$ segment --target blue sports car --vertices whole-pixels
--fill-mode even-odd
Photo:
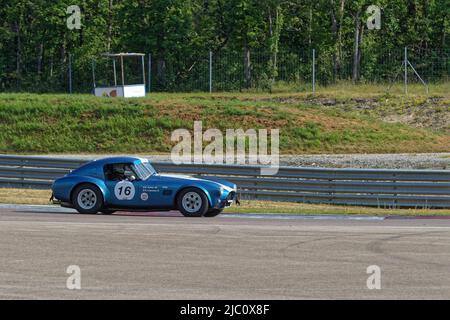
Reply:
[[[54,202],[66,207],[74,208],[80,213],[86,213],[93,214],[99,212],[110,214],[118,210],[150,211],[155,210],[179,210],[184,216],[193,217],[205,216],[210,217],[220,214],[224,208],[231,205],[233,201],[239,202],[236,198],[236,185],[227,181],[212,179],[200,179],[188,176],[158,174],[147,159],[135,157],[112,157],[92,161],[71,172],[65,176],[54,181],[52,188],[52,198]]]

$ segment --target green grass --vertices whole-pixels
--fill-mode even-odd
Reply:
[[[285,154],[318,153],[445,152],[450,150],[450,128],[446,120],[450,112],[449,85],[434,86],[431,91],[436,93],[427,97],[417,87],[416,94],[405,96],[393,90],[389,95],[384,88],[377,86],[340,86],[321,88],[314,98],[309,92],[280,92],[271,94],[250,92],[238,93],[191,93],[183,94],[153,93],[144,98],[125,99],[121,98],[100,98],[89,95],[74,95],[0,94],[0,153],[169,153],[174,143],[170,139],[172,131],[179,128],[192,129],[194,120],[203,120],[203,129],[217,128],[224,132],[229,128],[280,128],[280,153]],[[417,116],[417,124],[401,118],[412,113]]]

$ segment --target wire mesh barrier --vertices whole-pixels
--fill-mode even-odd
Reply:
[[[275,54],[256,51],[241,52],[224,49],[217,52],[207,52],[187,54],[173,53],[154,53],[146,55],[144,71],[140,66],[140,58],[132,59],[125,64],[124,75],[127,83],[142,83],[145,76],[147,91],[154,92],[230,91],[237,91],[250,89],[263,90],[271,90],[274,85],[288,85],[298,91],[309,91],[316,83],[323,86],[334,84],[341,80],[359,83],[379,83],[388,84],[395,81],[403,82],[405,54],[404,48],[388,48],[381,50],[363,49],[360,55],[355,57],[352,51],[336,52],[313,50],[298,52],[281,51]],[[0,91],[58,92],[90,93],[93,88],[93,69],[95,69],[95,81],[100,85],[111,85],[115,79],[121,80],[121,71],[117,68],[115,73],[111,60],[98,57],[94,59],[69,53],[60,58],[52,58],[36,67],[36,59],[31,59],[28,63],[24,63],[20,71],[14,69],[14,65],[3,65],[0,69]],[[418,75],[427,83],[448,82],[450,77],[450,49],[430,50],[408,48],[407,53],[408,67],[406,71],[409,82],[419,82]]]
[[[157,170],[163,173],[178,173],[206,177],[219,177],[236,183],[241,198],[281,201],[330,204],[375,206],[385,208],[407,207],[422,208],[450,208],[450,170],[406,170],[323,168],[289,167],[281,167],[276,175],[270,176],[261,175],[261,167],[257,166],[222,165],[213,165],[191,164],[177,165],[167,162],[157,162],[153,164]],[[53,180],[66,174],[89,160],[83,159],[53,158],[45,157],[15,156],[0,156],[0,187],[38,188],[49,189]]]

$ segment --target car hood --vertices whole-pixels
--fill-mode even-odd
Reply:
[[[223,187],[227,189],[236,189],[236,185],[234,183],[214,177],[197,178],[192,176],[185,175],[167,174],[159,174],[156,176],[160,179],[168,181],[184,182],[188,182],[195,181],[202,183],[202,182],[211,184],[211,183],[219,185],[217,186],[219,187]]]

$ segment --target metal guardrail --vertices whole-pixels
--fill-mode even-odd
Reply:
[[[201,176],[219,177],[236,183],[242,199],[253,199],[315,203],[372,206],[391,208],[400,207],[433,208],[450,208],[450,170],[396,170],[374,169],[322,168],[288,167],[281,167],[276,175],[270,176],[263,176],[259,166],[186,164],[178,165],[166,162],[151,162],[157,170],[164,173],[180,173]],[[90,160],[77,159],[22,156],[6,156],[0,156],[0,186],[5,187],[36,188],[50,188],[53,180],[66,174]]]

